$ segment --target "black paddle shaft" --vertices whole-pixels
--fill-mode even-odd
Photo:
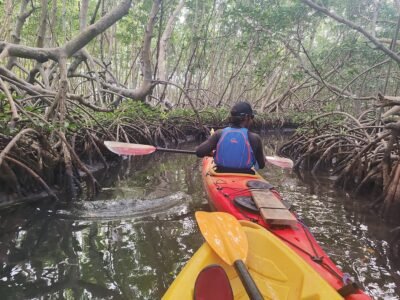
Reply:
[[[156,147],[156,150],[159,151],[164,152],[179,153],[192,154],[196,154],[196,152],[194,151],[188,150],[176,149],[172,149]]]
[[[237,260],[233,263],[245,288],[247,293],[249,296],[251,300],[262,300],[264,299],[262,295],[248,271],[243,261],[241,260]]]

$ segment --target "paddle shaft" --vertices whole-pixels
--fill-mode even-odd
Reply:
[[[255,283],[253,279],[249,273],[243,261],[241,260],[237,260],[234,262],[234,266],[245,288],[247,293],[249,296],[251,300],[263,300],[261,293]]]
[[[156,147],[156,150],[159,151],[164,152],[177,153],[192,154],[196,154],[196,152],[194,151],[189,150],[175,149],[164,148]]]
[[[189,150],[174,149],[166,148],[155,147],[156,151],[166,152],[173,153],[179,153],[190,154],[194,154],[195,156],[196,152],[195,151]],[[282,168],[288,168],[286,167],[281,165],[281,164],[274,161],[274,157],[268,156],[265,157],[268,162],[274,165],[276,165]],[[291,165],[290,168],[292,167]],[[292,163],[293,165],[293,162]]]
[[[156,147],[149,145],[135,144],[118,142],[108,141],[104,141],[104,145],[111,151],[119,155],[145,155],[153,153],[155,151],[174,153],[190,154],[193,155],[197,153],[192,150],[187,150],[175,149]],[[282,168],[292,168],[294,163],[290,159],[270,156],[266,156],[265,158],[267,162],[271,163]]]

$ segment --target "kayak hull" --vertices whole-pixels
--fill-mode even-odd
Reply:
[[[341,289],[344,285],[345,276],[341,270],[337,267],[320,246],[304,224],[299,219],[295,226],[284,226],[286,227],[271,226],[265,222],[259,213],[254,213],[236,205],[234,201],[235,197],[244,196],[251,197],[251,193],[247,185],[248,181],[253,180],[261,181],[267,183],[259,174],[252,175],[231,173],[227,174],[214,172],[213,158],[208,157],[203,159],[202,172],[203,183],[208,196],[209,203],[212,208],[217,211],[226,212],[231,214],[240,220],[246,220],[258,224],[267,229],[280,239],[302,258],[305,262],[321,276],[336,290]],[[357,290],[344,298],[349,300],[372,299],[360,290]],[[269,190],[281,201],[281,195],[273,188]]]
[[[246,221],[241,221],[242,227],[246,234],[249,245],[249,249],[246,264],[261,293],[265,299],[306,299],[310,300],[327,299],[334,300],[339,299],[343,299],[325,280],[279,239],[259,225]],[[192,257],[180,273],[168,290],[162,299],[166,300],[175,299],[193,299],[194,288],[196,279],[201,270],[210,265],[216,264],[222,266],[226,273],[233,291],[234,299],[242,300],[248,298],[244,288],[234,268],[228,265],[221,260],[210,247],[206,242]]]

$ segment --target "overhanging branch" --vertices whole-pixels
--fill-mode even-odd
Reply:
[[[5,42],[0,42],[0,52],[7,51],[6,55],[23,58],[34,59],[40,62],[44,62],[50,59],[56,61],[63,55],[70,57],[85,46],[95,37],[106,30],[129,12],[132,0],[122,0],[119,5],[118,5],[95,23],[89,26],[83,31],[71,40],[61,47],[55,48],[41,48],[24,46]]]
[[[399,56],[394,52],[388,48],[383,45],[379,40],[370,34],[366,31],[360,26],[330,11],[326,8],[317,4],[310,0],[300,0],[304,3],[318,11],[319,11],[328,16],[332,18],[340,23],[344,24],[357,31],[363,35],[379,49],[382,51],[398,63],[400,63],[400,56]]]

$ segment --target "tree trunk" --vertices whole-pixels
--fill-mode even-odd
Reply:
[[[180,0],[173,13],[170,17],[165,28],[160,41],[160,46],[158,60],[158,79],[162,81],[167,81],[167,68],[166,63],[168,43],[174,28],[175,22],[178,15],[181,9],[183,8],[184,4],[184,0]]]
[[[17,18],[17,19],[14,32],[12,33],[12,37],[11,42],[14,44],[19,44],[20,42],[20,37],[22,29],[26,20],[30,15],[33,11],[33,9],[29,11],[27,11],[27,5],[29,4],[30,0],[22,0],[21,6],[20,8],[20,12]],[[6,66],[7,69],[12,69],[13,66],[16,60],[16,58],[11,56]]]
[[[87,24],[88,8],[89,0],[81,0],[80,15],[80,28],[81,30],[85,28],[86,28]]]

